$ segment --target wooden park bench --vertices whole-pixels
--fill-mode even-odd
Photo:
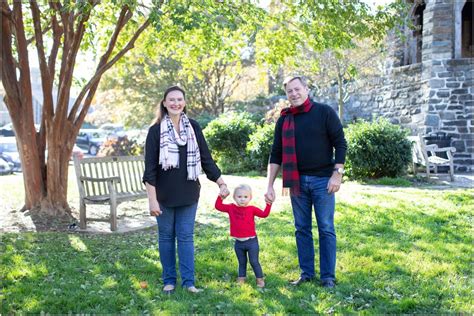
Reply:
[[[109,221],[112,232],[117,229],[117,205],[126,201],[132,201],[147,197],[146,189],[142,181],[142,176],[144,172],[144,156],[118,156],[116,157],[85,158],[81,159],[74,157],[74,164],[80,197],[80,225],[81,229],[86,229],[87,221]],[[110,214],[109,218],[87,218],[86,209],[87,204],[110,204]]]
[[[449,166],[449,173],[451,181],[455,180],[454,179],[454,173],[453,154],[451,154],[457,150],[453,147],[448,147],[438,148],[438,145],[434,144],[427,145],[422,135],[417,136],[409,136],[408,138],[412,143],[413,172],[416,173],[416,169],[417,165],[425,166],[426,171],[426,175],[429,180],[431,169],[433,169],[433,174],[438,174],[438,167],[443,166]],[[447,158],[440,157],[440,156],[436,154],[445,153]]]

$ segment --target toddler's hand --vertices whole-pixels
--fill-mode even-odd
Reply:
[[[230,193],[230,192],[227,187],[228,186],[224,184],[220,186],[220,190],[219,195],[222,199],[225,199]]]

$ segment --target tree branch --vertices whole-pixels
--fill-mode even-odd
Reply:
[[[136,41],[141,34],[151,23],[151,18],[148,18],[140,27],[133,36],[124,48],[114,56],[114,58],[99,68],[97,70],[95,74],[81,92],[80,97],[76,100],[77,104],[73,105],[78,107],[82,99],[88,90],[89,92],[78,118],[75,122],[77,131],[81,126],[77,122],[82,122],[86,115],[93,98],[98,86],[100,79],[104,72],[110,68],[127,52],[133,48]],[[70,115],[69,118],[70,121],[74,121],[75,117]]]
[[[99,70],[102,67],[106,64],[112,53],[118,39],[119,34],[123,28],[130,19],[132,15],[129,10],[128,6],[123,6],[118,19],[114,32],[111,37],[109,41],[107,49],[101,57],[96,69],[96,73],[89,82],[90,84]],[[68,119],[72,122],[74,119],[81,103],[87,91],[86,88],[89,89],[93,86],[86,84],[77,98],[69,114],[69,118]]]
[[[53,98],[52,94],[53,86],[53,74],[50,73],[46,59],[43,38],[44,33],[41,28],[41,23],[40,18],[41,14],[37,2],[34,0],[30,0],[30,5],[32,13],[34,27],[35,39],[39,63],[41,73],[43,96],[43,101],[42,122],[46,122],[46,126],[49,126],[53,116]],[[40,135],[40,143],[44,151],[45,143],[45,133],[44,126],[41,126]]]
[[[11,19],[13,18],[11,9],[6,2],[0,1],[2,19],[0,19],[2,32],[0,32],[0,41],[1,39],[0,53],[1,71],[2,83],[6,93],[5,102],[12,116],[19,112],[15,109],[19,109],[21,105],[20,100],[20,93],[17,78],[15,62],[12,49],[12,26]]]
[[[55,127],[59,128],[63,121],[63,120],[67,118],[70,91],[77,54],[79,50],[81,41],[82,41],[85,31],[85,22],[87,22],[93,8],[98,2],[89,0],[91,7],[86,12],[82,12],[80,20],[76,23],[76,29],[69,38],[72,42],[69,46],[69,50],[66,57],[66,64],[63,72],[62,73],[62,77],[59,83],[59,89],[57,103],[57,109],[54,121]],[[73,30],[74,19],[75,13],[70,11],[68,19],[68,25],[69,31]],[[66,39],[64,45],[66,47]],[[63,63],[64,61],[64,54],[63,56]]]

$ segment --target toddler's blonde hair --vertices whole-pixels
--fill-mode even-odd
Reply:
[[[239,184],[234,190],[233,196],[234,195],[235,197],[236,192],[239,190],[243,190],[249,192],[251,194],[252,194],[252,190],[250,186],[246,184]]]

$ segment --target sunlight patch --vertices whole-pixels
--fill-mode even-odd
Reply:
[[[88,251],[87,247],[79,237],[77,236],[70,235],[69,238],[70,243],[73,248],[78,251],[82,252],[86,252]]]

